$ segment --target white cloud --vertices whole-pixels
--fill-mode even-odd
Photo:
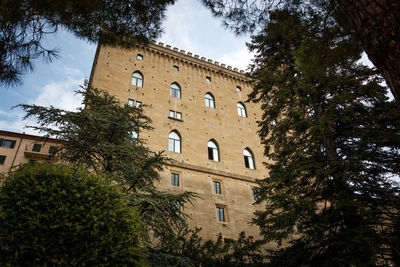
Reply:
[[[247,50],[245,42],[249,40],[250,36],[235,36],[235,34],[222,26],[221,19],[213,17],[210,11],[198,1],[192,0],[187,0],[183,1],[179,1],[174,5],[169,7],[167,11],[167,18],[163,24],[165,32],[159,40],[165,44],[169,44],[173,47],[175,46],[188,52],[189,51],[200,56],[237,68],[245,70],[250,62],[252,55]]]
[[[73,76],[67,76],[65,80],[59,81],[52,81],[38,90],[39,94],[33,99],[26,101],[26,103],[39,105],[42,106],[52,106],[70,111],[74,111],[81,106],[82,100],[82,95],[76,95],[74,91],[79,89],[79,85],[83,83],[83,78],[74,78],[79,72],[72,70],[69,74]],[[38,132],[25,127],[29,125],[36,125],[36,122],[34,118],[30,118],[26,120],[23,120],[24,112],[17,108],[8,112],[0,109],[0,129],[8,131],[19,132],[24,132],[29,134],[42,135]]]
[[[254,57],[254,53],[250,53],[247,49],[247,48],[243,47],[241,50],[237,50],[224,54],[219,58],[219,62],[221,62],[227,65],[238,68],[240,70],[246,70],[250,63],[251,63],[251,59]]]
[[[73,111],[80,107],[82,102],[82,98],[81,95],[76,95],[74,91],[78,90],[80,85],[83,83],[83,78],[78,78],[68,77],[66,80],[57,82],[52,82],[46,85],[39,90],[40,92],[38,96],[32,100],[28,103],[44,106],[49,106],[51,105],[55,107],[71,111]]]
[[[22,112],[17,112],[19,111],[14,110],[11,112],[7,113],[1,110],[0,111],[0,115],[4,115],[8,118],[4,120],[0,120],[0,129],[7,131],[18,132],[22,133],[23,132],[30,134],[37,134],[39,133],[29,128],[25,128],[27,124],[28,125],[34,125],[35,123],[32,119],[24,120],[22,119],[24,115]]]

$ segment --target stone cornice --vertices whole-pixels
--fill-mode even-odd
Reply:
[[[202,167],[191,164],[175,161],[171,162],[166,165],[173,166],[174,166],[186,169],[205,173],[215,175],[236,179],[248,182],[256,183],[257,178],[246,176],[228,172],[213,169],[204,167]]]

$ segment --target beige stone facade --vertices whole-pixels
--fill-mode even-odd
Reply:
[[[0,173],[6,174],[11,170],[20,165],[33,161],[43,162],[44,161],[56,161],[59,159],[51,154],[57,151],[55,150],[65,142],[50,138],[43,138],[38,136],[21,133],[9,132],[0,130]]]
[[[219,63],[211,61],[181,50],[154,43],[147,46],[139,45],[130,50],[101,46],[97,49],[90,80],[92,86],[105,90],[114,95],[123,103],[146,104],[145,112],[152,120],[153,131],[139,133],[140,137],[145,139],[149,148],[155,151],[165,151],[167,156],[175,160],[161,175],[159,188],[171,192],[191,191],[199,194],[200,198],[193,201],[194,207],[189,206],[185,210],[191,217],[189,225],[203,227],[202,236],[213,240],[220,231],[224,237],[236,238],[239,232],[244,230],[247,235],[258,236],[258,228],[249,224],[255,210],[260,207],[253,205],[254,199],[252,188],[257,187],[256,180],[267,176],[263,163],[263,147],[258,139],[256,122],[260,117],[260,109],[256,105],[245,103],[251,90],[251,84],[243,73]],[[171,151],[169,136],[172,131],[178,134],[180,141],[179,153]],[[211,139],[218,148],[218,161],[210,160],[208,143]],[[255,169],[246,167],[243,152],[246,148],[254,160]],[[210,103],[206,106],[205,97],[207,93],[214,98],[214,109]],[[238,102],[245,107],[246,116],[238,116]],[[179,186],[173,185],[172,174],[179,174]],[[174,83],[180,87],[180,94],[169,87]],[[131,76],[136,72],[139,80]],[[215,191],[219,182],[220,192]],[[181,113],[181,118],[177,117],[177,113]]]

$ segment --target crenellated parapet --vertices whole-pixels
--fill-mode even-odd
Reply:
[[[202,68],[207,70],[211,72],[217,73],[224,76],[229,76],[232,78],[241,80],[244,82],[249,82],[249,78],[245,74],[244,70],[238,70],[238,68],[234,68],[223,63],[218,62],[211,59],[207,59],[191,52],[187,52],[184,50],[180,50],[176,47],[172,47],[171,45],[165,44],[161,42],[157,43],[153,40],[150,44],[146,45],[137,44],[137,46],[148,51],[169,57],[174,58],[179,61],[183,62],[198,68]]]

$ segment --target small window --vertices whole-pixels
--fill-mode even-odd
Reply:
[[[208,159],[215,161],[219,161],[219,153],[217,144],[212,140],[211,139],[208,143]]]
[[[138,140],[138,132],[135,130],[133,130],[132,133],[132,138],[136,140],[137,138]]]
[[[180,86],[176,83],[172,83],[170,87],[170,96],[177,98],[181,98],[181,90]]]
[[[10,148],[14,148],[16,143],[16,140],[9,140],[0,138],[0,145],[1,147]]]
[[[58,147],[56,146],[50,146],[49,150],[49,154],[51,155],[55,155],[58,149]]]
[[[205,96],[205,106],[211,108],[215,108],[215,106],[214,97],[209,93],[208,92]]]
[[[177,153],[181,153],[181,139],[179,135],[176,131],[171,131],[169,135],[168,146],[169,151],[175,152]]]
[[[240,86],[236,86],[236,89],[239,93],[241,91],[241,87]]]
[[[136,108],[140,108],[142,106],[142,102],[140,101],[136,101]]]
[[[3,165],[5,161],[6,157],[5,155],[0,155],[0,165]]]
[[[252,193],[254,201],[257,201],[258,199],[257,189],[256,188],[252,188]]]
[[[173,68],[174,71],[179,72],[179,67],[174,65]]]
[[[139,60],[143,60],[143,55],[139,54],[137,54],[137,59]]]
[[[143,75],[139,72],[135,72],[132,74],[131,85],[136,86],[142,88],[143,86]]]
[[[211,77],[207,76],[206,77],[206,82],[211,82]]]
[[[237,111],[239,116],[243,117],[247,117],[246,111],[245,107],[243,103],[239,102],[238,104],[237,102]]]
[[[128,105],[132,107],[134,106],[134,100],[130,99],[128,99]]]
[[[171,185],[174,186],[179,187],[179,174],[171,173]]]
[[[220,182],[216,181],[213,181],[214,191],[215,194],[222,194],[221,191],[221,186]]]
[[[223,222],[227,221],[225,219],[224,208],[220,207],[218,207],[216,208],[217,212],[217,218],[219,222]]]
[[[179,215],[182,213],[180,212],[181,206],[179,202],[175,202],[174,204],[175,208],[176,211],[174,212],[178,215]]]
[[[169,113],[169,118],[174,118],[180,120],[182,120],[182,113],[180,112],[176,112],[172,110],[170,110]]]
[[[246,149],[243,150],[244,159],[245,167],[251,169],[255,169],[254,161],[253,156],[250,150],[246,148]]]
[[[32,150],[34,152],[40,152],[42,145],[40,144],[34,144]]]

